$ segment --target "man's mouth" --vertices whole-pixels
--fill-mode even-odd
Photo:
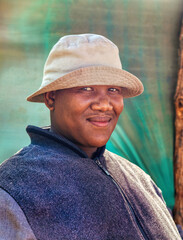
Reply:
[[[88,121],[95,126],[100,127],[107,127],[109,124],[112,118],[108,116],[103,117],[101,116],[95,116],[97,117],[93,117],[87,118],[87,122]]]

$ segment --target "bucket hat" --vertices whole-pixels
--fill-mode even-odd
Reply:
[[[68,35],[63,37],[54,45],[49,54],[44,67],[42,84],[39,89],[27,98],[28,101],[33,102],[44,102],[44,93],[57,90],[81,86],[98,85],[113,85],[122,87],[122,93],[124,98],[133,97],[139,95],[143,92],[143,85],[139,79],[135,76],[122,68],[122,65],[120,60],[118,47],[115,44],[105,37],[97,34],[81,34],[79,35]]]

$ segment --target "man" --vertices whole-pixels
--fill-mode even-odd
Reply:
[[[181,238],[162,197],[161,192],[148,175],[132,163],[106,150],[105,146],[115,127],[119,116],[123,109],[123,98],[133,97],[143,93],[143,86],[139,79],[122,69],[117,47],[109,40],[102,36],[93,34],[83,34],[66,36],[60,39],[52,49],[45,64],[43,81],[40,89],[28,97],[28,101],[37,102],[44,102],[50,111],[51,121],[51,127],[43,128],[28,126],[27,131],[31,139],[31,144],[23,149],[1,165],[0,172],[0,239],[11,239],[26,240],[30,239],[49,240],[111,240],[150,239],[173,240]]]

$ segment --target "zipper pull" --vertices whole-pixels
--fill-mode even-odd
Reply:
[[[106,175],[111,176],[109,172],[108,172],[106,168],[105,169],[101,163],[98,158],[95,160],[95,161],[98,166],[103,170],[103,173],[104,171]]]

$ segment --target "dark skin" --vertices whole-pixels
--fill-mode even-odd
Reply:
[[[45,105],[49,108],[51,116],[51,130],[56,133],[65,137],[74,143],[85,152],[91,158],[96,151],[98,147],[105,145],[109,139],[117,123],[119,116],[123,109],[123,98],[122,94],[121,87],[102,85],[95,85],[91,86],[87,86],[77,87],[54,91],[49,92],[45,93]]]

